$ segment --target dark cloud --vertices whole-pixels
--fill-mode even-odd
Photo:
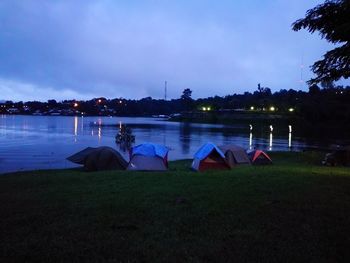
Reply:
[[[96,96],[138,98],[149,96],[158,98],[162,97],[164,80],[168,80],[170,97],[179,97],[184,88],[191,88],[195,97],[219,95],[255,90],[258,81],[274,90],[285,88],[299,88],[300,66],[302,56],[306,66],[304,70],[304,79],[310,78],[311,74],[307,66],[311,64],[323,54],[331,46],[316,35],[312,36],[306,32],[295,33],[291,29],[291,23],[304,15],[306,10],[321,2],[319,1],[251,1],[191,1],[190,5],[185,1],[134,1],[90,0],[86,1],[2,0],[0,4],[0,92],[4,98],[29,99],[35,98],[43,100],[49,98],[63,99],[68,97],[89,98]]]

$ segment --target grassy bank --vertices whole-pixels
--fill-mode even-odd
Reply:
[[[319,166],[320,155],[313,153],[274,153],[274,165],[262,167],[242,166],[230,171],[198,173],[189,171],[190,160],[171,162],[171,171],[155,173],[131,172],[109,172],[87,173],[75,170],[37,171],[0,176],[0,234],[1,246],[0,262],[17,261],[45,262],[56,261],[171,262],[221,262],[236,261],[285,262],[337,262],[350,260],[350,168]]]

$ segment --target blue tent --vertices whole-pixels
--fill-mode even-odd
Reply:
[[[167,158],[169,149],[165,146],[156,144],[149,143],[145,143],[136,146],[131,149],[130,154],[130,161],[127,168],[129,170],[133,170],[156,171],[162,171],[167,170],[168,166]]]
[[[206,143],[195,153],[194,158],[195,159],[203,160],[204,159],[215,149],[219,155],[223,158],[225,158],[225,156],[223,152],[215,145],[212,143]]]
[[[144,143],[133,147],[131,150],[131,155],[140,155],[152,157],[157,156],[163,158],[165,158],[168,153],[169,149],[166,146],[157,144],[149,143]]]
[[[196,170],[197,171],[204,171],[210,169],[219,170],[225,169],[229,169],[229,167],[226,162],[224,153],[215,145],[212,143],[206,143],[195,153],[194,158],[192,164],[192,169]]]

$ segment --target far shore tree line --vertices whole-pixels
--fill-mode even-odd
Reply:
[[[214,114],[222,111],[229,112],[242,112],[260,114],[271,114],[286,115],[301,118],[312,121],[341,120],[340,121],[350,120],[350,86],[345,87],[328,84],[322,88],[314,84],[310,87],[308,92],[282,89],[280,91],[272,93],[270,89],[259,84],[257,90],[252,93],[247,91],[243,94],[234,94],[221,97],[217,96],[205,98],[192,99],[192,91],[189,89],[185,89],[181,97],[177,99],[167,100],[148,97],[138,100],[120,98],[108,99],[101,97],[86,101],[70,100],[66,100],[58,102],[53,99],[46,102],[33,101],[25,102],[17,102],[7,101],[0,104],[0,114],[52,115],[105,116],[131,116],[176,115],[187,112],[198,112]]]

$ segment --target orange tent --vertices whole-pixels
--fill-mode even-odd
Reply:
[[[252,164],[257,165],[261,165],[272,164],[272,160],[271,159],[266,153],[261,150],[253,150],[255,151],[248,152],[248,155],[252,163]]]

